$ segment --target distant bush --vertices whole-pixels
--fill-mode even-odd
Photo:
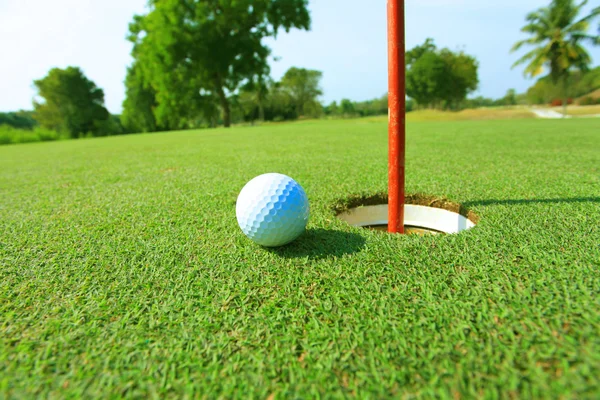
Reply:
[[[357,102],[347,99],[342,99],[340,103],[333,101],[329,105],[323,106],[323,114],[327,117],[350,118],[375,116],[388,114],[388,95],[386,94],[382,96],[382,97],[364,101]],[[406,112],[411,112],[417,107],[414,99],[406,98]]]
[[[6,125],[0,125],[0,145],[24,143],[59,140],[63,138],[59,133],[45,128],[37,127],[31,130],[19,129]]]
[[[15,112],[0,112],[0,126],[7,125],[11,126],[15,128],[24,129],[32,129],[39,125],[33,117],[33,111],[26,111],[22,110]]]
[[[589,96],[580,100],[579,104],[583,106],[590,105],[600,105],[600,97],[598,98],[596,98]]]
[[[531,87],[527,90],[527,99],[529,104],[547,104],[562,96],[563,91],[562,84],[554,84],[549,75],[541,78]],[[578,98],[586,95],[600,88],[600,66],[584,73],[578,72],[573,72],[569,79],[569,95],[574,98]]]

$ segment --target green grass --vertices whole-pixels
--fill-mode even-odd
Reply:
[[[335,218],[332,207],[355,194],[367,196],[386,190],[386,123],[364,120],[307,122],[263,127],[176,132],[0,147],[0,397],[262,398],[421,397],[597,398],[600,394],[600,134],[596,120],[584,119],[559,121],[527,120],[410,123],[408,128],[407,192],[444,196],[467,207],[481,218],[476,228],[455,236],[396,236],[349,227]],[[261,249],[243,236],[235,220],[235,203],[238,192],[252,176],[272,171],[288,174],[303,184],[312,204],[308,232],[293,244],[278,250]]]
[[[486,108],[469,109],[458,111],[430,110],[428,109],[409,112],[406,116],[407,122],[423,122],[446,121],[464,121],[487,120],[520,119],[534,119],[536,115],[526,108],[520,107],[484,107]],[[366,117],[365,120],[375,122],[387,122],[387,115],[374,117]]]

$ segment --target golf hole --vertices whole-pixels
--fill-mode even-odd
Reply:
[[[448,200],[436,198],[431,196],[413,195],[407,197],[404,212],[404,218],[405,234],[456,234],[475,227],[478,218],[473,213],[466,210],[461,206]],[[388,214],[388,204],[373,204],[377,199],[384,200],[383,195],[364,198],[365,205],[356,205],[358,199],[352,199],[353,207],[346,207],[342,210],[337,210],[337,217],[353,226],[366,228],[378,231],[387,232]]]

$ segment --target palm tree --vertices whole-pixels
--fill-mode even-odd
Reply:
[[[514,63],[513,68],[518,65],[528,63],[524,72],[526,76],[534,77],[542,73],[545,67],[549,68],[552,81],[556,85],[561,84],[563,99],[563,112],[566,116],[568,93],[568,80],[571,70],[577,69],[583,72],[587,71],[592,59],[582,44],[587,42],[593,45],[600,45],[600,36],[587,34],[591,21],[600,14],[600,7],[595,9],[588,15],[580,19],[578,17],[588,0],[577,5],[574,0],[552,0],[548,7],[541,8],[527,15],[526,19],[528,23],[520,31],[531,35],[530,38],[516,42],[510,52],[518,51],[524,45],[537,46]]]

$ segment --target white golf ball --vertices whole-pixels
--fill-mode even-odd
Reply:
[[[236,215],[239,226],[245,235],[258,244],[267,247],[281,246],[290,243],[304,232],[309,218],[309,204],[307,196],[302,187],[294,180],[286,175],[275,173],[267,173],[254,178],[245,185],[238,196],[236,206]]]

